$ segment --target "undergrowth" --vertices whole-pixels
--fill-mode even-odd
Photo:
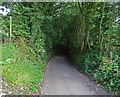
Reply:
[[[44,73],[45,67],[45,63],[37,57],[35,53],[31,52],[32,49],[26,45],[23,41],[19,42],[21,43],[20,45],[13,43],[9,43],[3,44],[2,51],[2,61],[0,62],[2,66],[2,75],[8,83],[9,83],[10,87],[14,87],[19,86],[23,88],[24,89],[26,89],[26,93],[35,92],[37,91],[39,87],[39,83],[42,81]]]
[[[114,94],[118,94],[119,96],[120,92],[120,56],[116,55],[117,56],[113,59],[115,60],[109,60],[104,57],[105,56],[100,53],[93,51],[92,52],[88,52],[83,54],[78,53],[74,53],[73,60],[74,58],[74,61],[78,66],[80,68],[86,73],[92,76],[95,81],[100,84],[109,91],[113,93]]]

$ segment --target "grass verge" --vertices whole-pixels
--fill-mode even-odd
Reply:
[[[43,64],[41,60],[37,59],[34,54],[27,53],[26,55],[26,49],[29,52],[25,47],[22,47],[23,50],[22,51],[20,47],[16,47],[16,45],[12,43],[8,43],[10,44],[3,44],[2,51],[2,61],[0,61],[0,65],[2,65],[2,75],[4,79],[5,77],[5,81],[9,84],[9,87],[18,87],[24,89],[22,90],[26,90],[26,94],[28,94],[32,92],[36,92],[37,91],[39,87],[39,83],[42,81],[44,73],[45,68],[45,64]]]

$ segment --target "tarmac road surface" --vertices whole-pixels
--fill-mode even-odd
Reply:
[[[93,82],[85,75],[79,72],[72,64],[72,63],[69,62],[66,57],[60,56],[56,56],[58,57],[53,57],[48,63],[46,70],[45,77],[44,81],[42,85],[42,94],[45,95],[109,95],[109,93],[107,92],[102,88],[98,86]]]

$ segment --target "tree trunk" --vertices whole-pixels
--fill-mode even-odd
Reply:
[[[104,16],[105,2],[104,5],[102,7],[102,11],[101,15],[100,26],[99,39],[99,50],[102,51],[103,39],[103,32],[102,27]]]

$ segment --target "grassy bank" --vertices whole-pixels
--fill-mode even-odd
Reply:
[[[39,87],[39,83],[42,81],[44,73],[45,68],[45,64],[39,59],[35,57],[35,54],[30,52],[30,50],[27,46],[23,45],[21,46],[17,46],[17,45],[13,43],[8,43],[10,44],[3,44],[2,51],[2,59],[1,63],[2,67],[2,74],[5,79],[6,82],[8,83],[9,87],[14,87],[23,88],[21,89],[26,90],[26,94],[30,94],[29,93],[37,91]]]

